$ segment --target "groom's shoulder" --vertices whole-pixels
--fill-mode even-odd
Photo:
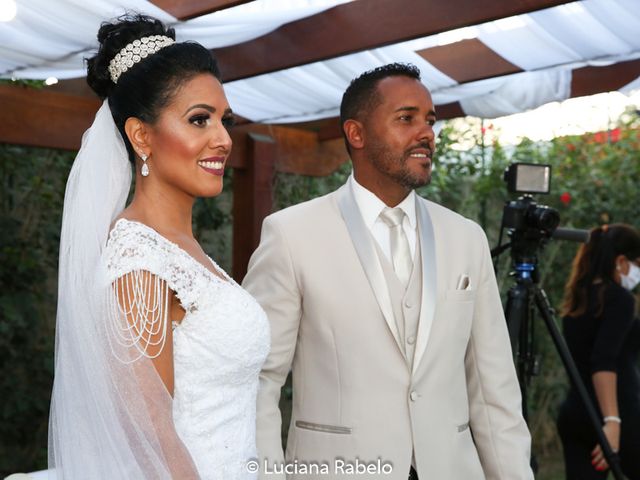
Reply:
[[[323,220],[325,218],[330,217],[338,213],[335,200],[338,190],[330,193],[287,207],[268,216],[265,220],[281,223],[292,224],[299,226],[302,224],[313,224]]]
[[[464,222],[469,220],[462,215],[449,208],[423,197],[416,193],[418,201],[422,203],[427,209],[429,213],[433,220],[442,220],[450,222]]]
[[[462,230],[474,236],[481,227],[473,220],[464,216],[457,212],[451,209],[420,196],[418,196],[418,201],[422,202],[426,207],[429,213],[432,222],[440,228]]]

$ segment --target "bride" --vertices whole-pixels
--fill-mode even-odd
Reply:
[[[88,83],[104,101],[83,141],[67,182],[61,237],[55,372],[49,432],[49,459],[58,479],[234,479],[255,478],[246,462],[256,456],[255,437],[256,396],[259,372],[269,348],[269,332],[265,314],[254,300],[206,255],[192,234],[192,206],[197,196],[210,197],[221,193],[224,168],[232,147],[227,127],[233,122],[216,64],[209,51],[195,42],[175,43],[175,32],[151,17],[129,15],[102,25],[98,33],[99,51],[88,62]],[[135,174],[135,189],[131,203],[124,209],[131,182],[131,160]]]

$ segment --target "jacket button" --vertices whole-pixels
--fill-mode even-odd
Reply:
[[[419,395],[417,391],[412,391],[410,394],[410,400],[412,401],[416,401],[419,397]]]

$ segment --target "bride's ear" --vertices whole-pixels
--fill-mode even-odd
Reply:
[[[149,137],[149,133],[147,125],[136,117],[129,117],[126,121],[124,127],[125,132],[135,151],[139,154],[142,152],[148,155],[150,154]]]

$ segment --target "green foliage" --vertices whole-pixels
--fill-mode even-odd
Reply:
[[[38,89],[44,88],[46,85],[43,80],[19,79],[6,79],[0,78],[0,85],[6,85],[21,86]]]
[[[274,210],[279,210],[288,206],[303,202],[326,194],[335,190],[345,183],[351,172],[351,167],[350,163],[344,163],[337,171],[330,175],[325,177],[313,177],[284,173],[277,173],[274,184]]]
[[[53,355],[58,247],[64,186],[73,156],[69,154],[50,150],[0,145],[0,166],[2,186],[0,200],[0,312],[0,417],[0,476],[15,471],[28,471],[46,466],[47,423],[53,373]]]
[[[193,228],[194,234],[206,253],[212,258],[227,272],[231,272],[232,262],[232,240],[233,220],[232,215],[233,193],[233,173],[232,169],[226,169],[224,177],[224,188],[222,193],[214,198],[200,198],[196,200],[193,212]]]

